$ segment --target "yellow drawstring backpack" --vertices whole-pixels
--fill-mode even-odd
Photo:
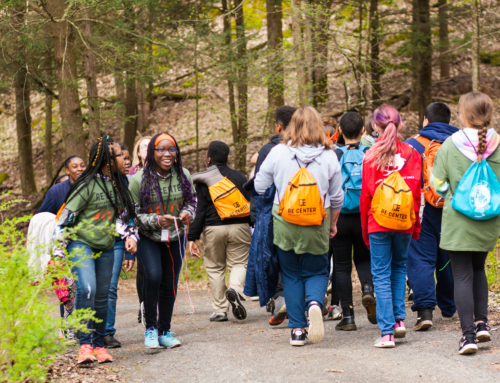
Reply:
[[[374,218],[379,225],[385,228],[401,231],[410,229],[414,225],[416,218],[414,207],[414,201],[412,191],[402,177],[400,173],[413,154],[413,149],[411,155],[401,169],[390,174],[376,189],[371,206],[371,210]]]
[[[228,218],[235,218],[246,217],[250,215],[250,204],[236,186],[226,177],[211,186],[208,187],[211,198],[221,220]]]
[[[323,220],[327,215],[324,208],[324,203],[315,180],[306,167],[301,167],[297,160],[300,168],[289,182],[284,195],[280,202],[278,214],[280,214],[287,222],[302,226],[322,225]]]

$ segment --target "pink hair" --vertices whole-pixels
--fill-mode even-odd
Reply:
[[[396,155],[400,139],[398,133],[403,127],[403,123],[401,117],[396,109],[388,105],[384,105],[375,110],[373,114],[372,127],[376,126],[383,130],[383,134],[366,154],[365,161],[373,161],[372,167],[376,166],[378,170],[383,171],[388,167],[392,166],[394,161],[394,156]]]

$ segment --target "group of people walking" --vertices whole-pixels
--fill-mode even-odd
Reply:
[[[113,361],[106,348],[121,346],[114,336],[117,287],[123,261],[129,271],[138,257],[137,287],[142,309],[138,314],[145,327],[145,348],[171,348],[181,345],[170,330],[179,276],[186,250],[197,257],[202,251],[198,239],[203,238],[203,255],[213,297],[211,322],[227,322],[230,309],[238,321],[247,317],[244,301],[258,294],[262,305],[268,304],[272,312],[271,325],[279,325],[288,318],[292,346],[303,346],[307,339],[315,344],[324,338],[324,315],[340,320],[335,329],[346,331],[356,330],[351,276],[353,260],[361,284],[362,300],[369,322],[378,325],[381,335],[374,345],[379,348],[396,347],[395,338],[405,338],[405,296],[407,280],[413,292],[412,310],[419,312],[414,331],[428,330],[433,324],[433,311],[438,305],[444,319],[452,319],[457,309],[463,333],[459,346],[459,354],[477,352],[477,343],[491,340],[487,319],[488,287],[484,269],[487,254],[494,249],[500,234],[500,167],[499,136],[490,125],[494,108],[488,95],[474,91],[460,97],[459,117],[463,130],[450,125],[451,111],[444,103],[432,103],[426,108],[424,125],[418,134],[403,142],[400,134],[405,125],[397,110],[387,104],[376,109],[367,125],[356,111],[344,113],[337,127],[311,107],[297,108],[285,105],[276,110],[276,135],[257,153],[255,174],[250,178],[228,166],[229,146],[221,141],[210,142],[206,159],[207,171],[192,175],[183,167],[180,148],[174,137],[166,133],[141,138],[134,149],[132,168],[128,149],[105,135],[93,144],[87,165],[80,157],[69,158],[65,168],[70,178],[50,189],[40,211],[57,214],[57,231],[90,220],[91,226],[79,230],[65,246],[76,262],[72,271],[77,277],[76,309],[91,308],[99,321],[88,323],[89,333],[79,333],[79,364]],[[331,292],[330,308],[324,297]],[[108,227],[116,225],[117,238]],[[229,287],[224,279],[229,270]]]

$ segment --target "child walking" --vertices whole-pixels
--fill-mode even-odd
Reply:
[[[489,175],[490,184],[483,181],[472,185],[465,196],[466,203],[476,211],[485,214],[492,206],[492,201],[498,198],[498,179],[500,175],[500,153],[498,149],[500,137],[493,128],[489,128],[493,112],[493,103],[487,95],[479,92],[472,92],[462,96],[459,101],[459,119],[464,129],[455,133],[443,143],[436,157],[432,171],[431,181],[437,191],[445,197],[443,212],[440,247],[449,251],[455,286],[454,295],[463,335],[459,343],[459,354],[469,354],[478,351],[477,343],[492,340],[487,322],[488,286],[484,268],[487,254],[495,248],[500,230],[500,214],[485,220],[474,219],[455,209],[452,199],[460,200],[461,179],[467,180],[466,173],[471,166],[476,163],[480,166],[488,165],[492,171]]]
[[[313,107],[297,108],[283,137],[283,143],[276,146],[268,155],[255,179],[255,190],[261,195],[274,183],[277,189],[273,204],[274,243],[277,247],[283,285],[291,335],[290,344],[294,346],[303,346],[307,336],[311,342],[316,343],[322,340],[324,333],[322,311],[329,273],[328,266],[329,237],[335,236],[337,229],[337,219],[343,201],[342,182],[339,164],[325,133],[320,115]],[[308,179],[308,183],[300,182],[300,175]],[[311,324],[306,332],[307,327],[306,310]],[[293,183],[298,188],[289,188],[289,182]]]
[[[129,187],[134,201],[137,207],[141,238],[138,248],[138,256],[144,272],[143,292],[145,323],[145,348],[170,348],[180,346],[181,342],[170,332],[171,319],[176,298],[179,275],[185,252],[185,226],[195,218],[196,198],[189,171],[183,167],[179,148],[175,138],[165,132],[154,136],[148,144],[146,161],[143,168],[131,178]]]
[[[336,330],[352,331],[357,329],[354,318],[351,274],[353,259],[355,264],[357,273],[362,287],[362,302],[367,311],[368,319],[371,323],[376,324],[376,308],[370,264],[370,251],[363,240],[360,212],[359,212],[362,175],[361,169],[364,156],[369,148],[360,144],[360,140],[363,133],[363,119],[357,112],[347,112],[341,117],[339,130],[344,139],[345,144],[335,150],[341,166],[343,183],[342,188],[345,192],[344,201],[339,217],[337,234],[331,241],[335,264],[336,281],[342,309],[342,320],[336,325]]]
[[[404,322],[406,317],[405,304],[406,260],[411,238],[418,239],[420,230],[419,214],[421,193],[420,187],[421,169],[421,157],[410,145],[401,143],[398,133],[403,127],[403,122],[397,110],[390,106],[384,105],[374,111],[372,124],[373,128],[380,136],[365,156],[362,171],[362,188],[360,202],[360,208],[364,241],[370,249],[373,281],[377,298],[376,317],[382,336],[375,342],[374,347],[395,347],[394,337],[401,338],[406,334]]]

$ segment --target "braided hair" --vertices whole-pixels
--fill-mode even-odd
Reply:
[[[153,190],[159,204],[161,200],[161,196],[157,168],[154,156],[155,150],[155,141],[161,133],[154,135],[148,145],[146,163],[143,169],[143,175],[140,190],[140,195],[143,211],[153,208],[152,196]],[[172,135],[168,134],[175,142],[176,154],[176,160],[173,164],[181,189],[184,201],[192,203],[196,203],[196,198],[193,193],[191,183],[185,174],[183,170],[181,155],[178,144]]]
[[[123,217],[125,221],[136,218],[133,201],[124,178],[120,175],[112,172],[111,160],[117,165],[115,152],[113,146],[115,142],[108,136],[101,136],[92,146],[89,155],[89,163],[86,169],[71,186],[64,203],[67,204],[79,194],[83,188],[88,186],[94,178],[97,184],[101,188],[112,205],[117,216],[121,208],[123,208]],[[101,174],[101,167],[107,166],[113,187],[113,199],[110,194],[104,180],[96,175]],[[83,211],[89,203],[89,199],[79,211]]]

